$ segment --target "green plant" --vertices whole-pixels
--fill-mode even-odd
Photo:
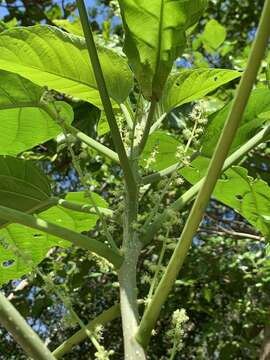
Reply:
[[[179,273],[212,193],[224,203],[234,208],[262,233],[266,240],[269,236],[269,187],[264,181],[250,178],[242,167],[236,166],[247,153],[269,139],[269,102],[264,100],[270,97],[268,88],[252,90],[269,38],[270,1],[266,1],[249,59],[233,101],[212,117],[210,124],[206,126],[207,113],[202,103],[197,102],[178,140],[160,129],[168,114],[184,104],[195,102],[226,83],[238,78],[241,74],[232,70],[204,68],[178,71],[172,66],[186,46],[186,37],[194,28],[207,5],[207,0],[139,2],[128,0],[119,1],[125,33],[124,51],[128,59],[108,48],[95,44],[84,3],[77,0],[85,40],[51,26],[39,26],[9,29],[0,34],[0,62],[1,74],[0,95],[1,124],[0,165],[1,198],[0,203],[1,233],[1,283],[17,278],[36,268],[50,248],[74,245],[91,252],[113,265],[118,278],[120,291],[120,304],[108,309],[89,325],[84,325],[66,298],[67,294],[59,296],[82,329],[51,354],[47,348],[40,352],[41,345],[35,337],[23,337],[17,334],[28,327],[3,297],[0,306],[0,320],[29,355],[37,359],[59,357],[88,335],[96,349],[96,359],[106,359],[111,355],[99,343],[98,325],[103,325],[121,315],[126,359],[146,359],[147,346],[163,305]],[[32,163],[24,159],[24,152],[59,135],[63,137],[84,190],[80,192],[67,194],[65,198],[53,196],[47,179]],[[100,196],[90,191],[88,175],[84,173],[72,145],[74,138],[120,166],[119,176],[123,176],[122,193],[116,195],[117,208],[112,210]],[[107,147],[72,125],[73,109],[58,94],[62,94],[74,101],[78,98],[97,106],[106,116],[115,151]],[[139,301],[137,291],[137,266],[144,247],[148,246],[159,232],[164,244],[147,299]],[[195,202],[168,264],[163,269],[162,262],[171,228],[179,224],[179,212],[196,196]],[[140,209],[140,200],[151,187],[151,183],[166,179],[163,189],[154,194],[156,202],[152,212]],[[185,315],[181,321],[173,321],[175,337],[170,359],[174,358],[183,330],[179,327],[186,319]],[[173,183],[179,187],[180,196],[168,206],[160,208]],[[85,233],[95,228],[97,221],[103,226],[98,239]],[[183,177],[194,185],[184,193]],[[122,233],[120,242],[116,235],[115,227],[120,225]],[[145,307],[140,320],[138,305],[141,301]],[[208,46],[216,48],[217,44],[208,40]],[[225,171],[225,180],[218,176]],[[51,289],[59,294],[52,283]]]

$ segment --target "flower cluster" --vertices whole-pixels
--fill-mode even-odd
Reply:
[[[198,122],[198,124],[202,125],[206,125],[208,121],[205,115],[206,113],[205,107],[203,102],[202,101],[198,101],[194,106],[190,114],[189,115],[190,119],[194,122]]]
[[[114,354],[114,351],[112,350],[108,350],[108,351],[102,346],[101,345],[99,351],[95,353],[95,359],[98,360],[109,360],[110,356]]]
[[[177,351],[181,350],[181,349],[183,345],[182,340],[185,332],[184,325],[189,319],[189,318],[186,314],[186,313],[185,309],[178,309],[173,313],[172,318],[172,324],[171,322],[172,327],[166,334],[169,339],[173,339],[173,346],[171,350],[170,351],[171,356],[170,359],[173,359]]]
[[[188,166],[190,163],[190,157],[186,155],[186,151],[184,146],[181,144],[177,147],[176,151],[175,156],[179,162],[185,166]]]
[[[158,144],[154,146],[151,153],[147,159],[146,160],[144,167],[144,169],[148,170],[152,164],[153,165],[156,161],[156,159],[159,151],[158,146]]]
[[[184,161],[188,162],[188,159],[184,159],[187,155],[188,150],[192,143],[194,149],[198,147],[200,142],[199,141],[200,137],[203,135],[204,131],[204,126],[207,124],[208,120],[206,116],[206,112],[205,107],[203,102],[197,102],[194,106],[190,114],[189,113],[189,118],[192,124],[193,124],[192,129],[186,128],[183,130],[182,134],[184,138],[187,142],[185,146],[185,147],[178,149],[178,156],[181,160],[183,163]]]

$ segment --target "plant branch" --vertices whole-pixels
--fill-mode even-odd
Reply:
[[[129,193],[126,194],[125,199],[125,210],[123,216],[123,239],[122,250],[124,254],[124,260],[122,265],[118,272],[118,276],[120,292],[120,300],[124,345],[125,359],[134,360],[147,360],[143,349],[140,344],[136,341],[135,336],[138,328],[139,320],[139,316],[137,300],[137,263],[141,251],[142,245],[138,238],[138,234],[134,228],[134,224],[137,222],[138,208],[138,189],[136,188],[135,196]],[[137,161],[134,160],[133,165],[134,173],[137,174],[138,168]]]
[[[107,157],[116,162],[119,163],[119,159],[118,155],[114,151],[95,140],[90,137],[77,129],[71,125],[66,124],[66,123],[63,118],[62,120],[61,118],[62,125],[65,127],[66,131],[74,136],[79,140],[88,146],[96,150]],[[59,115],[56,110],[52,110],[52,109],[46,102],[42,101],[37,106],[44,111],[58,124],[59,122]]]
[[[69,229],[60,226],[46,221],[40,218],[37,218],[32,215],[27,214],[13,209],[2,206],[0,206],[0,218],[12,222],[16,223],[35,229],[42,231],[51,235],[53,235],[73,243],[73,245],[86,249],[99,255],[105,258],[110,262],[117,268],[121,267],[122,262],[122,258],[120,254],[106,245],[94,239],[92,239],[86,236]]]
[[[17,343],[21,346],[28,356],[34,359],[45,360],[54,360],[56,359],[52,353],[48,349],[38,336],[27,323],[21,315],[6,297],[0,292],[0,320],[1,324],[5,327],[8,332],[10,332],[15,339]]]
[[[104,145],[88,136],[74,127],[73,126],[65,125],[66,128],[68,132],[76,137],[76,138],[90,147],[96,150],[100,153],[104,155],[112,160],[117,163],[120,163],[117,153],[112,150]]]
[[[208,169],[207,174],[184,227],[183,231],[163,276],[151,301],[147,307],[142,318],[137,335],[137,339],[145,348],[149,341],[153,327],[154,327],[160,313],[162,305],[164,304],[183,264],[192,241],[192,239],[196,232],[203,216],[205,208],[208,202],[219,176],[240,122],[248,100],[267,46],[270,33],[270,25],[269,21],[270,15],[270,0],[266,0],[264,6],[256,36],[251,50],[246,69],[241,80],[229,114]]]
[[[193,200],[200,190],[205,179],[204,177],[194,185],[176,200],[169,208],[164,210],[161,214],[157,215],[151,225],[144,231],[146,232],[142,240],[145,246],[150,243],[153,238],[166,221],[171,218],[171,211],[178,212],[184,208],[189,202]],[[229,168],[234,164],[238,162],[241,158],[251,150],[264,141],[265,141],[270,134],[270,125],[269,125],[263,129],[227,158],[222,168],[222,172],[226,171]]]
[[[54,204],[64,208],[80,212],[93,214],[97,214],[93,206],[94,205],[89,205],[85,204],[83,205],[71,202],[64,199],[61,199],[56,197],[51,200],[54,201]],[[100,207],[98,207],[100,213],[106,216],[112,217],[113,215],[113,211],[109,209]]]
[[[106,310],[99,315],[94,319],[89,322],[85,327],[88,331],[93,332],[98,325],[104,325],[109,322],[119,317],[120,315],[120,304],[116,304],[107,310]],[[78,344],[87,338],[88,335],[86,330],[82,329],[78,331],[68,339],[65,341],[53,351],[53,355],[58,359],[62,357],[67,353],[71,351],[72,347]]]
[[[129,191],[132,192],[136,185],[134,177],[124,146],[117,124],[108,92],[98,56],[97,50],[95,44],[86,9],[85,4],[83,0],[76,0],[77,4],[88,51],[93,70],[98,87],[101,99],[104,109],[110,128],[113,141],[119,157],[120,163],[123,169],[124,174],[127,186]]]
[[[154,98],[151,102],[150,107],[146,121],[144,130],[141,141],[140,142],[138,148],[138,152],[140,155],[143,151],[149,136],[150,131],[153,121],[156,109],[157,102]]]
[[[203,234],[217,235],[222,236],[230,237],[238,239],[250,239],[258,241],[262,241],[265,239],[261,236],[248,233],[239,232],[231,230],[225,229],[227,228],[220,227],[220,230],[213,228],[199,228],[198,231],[199,232]]]
[[[142,177],[141,181],[144,185],[148,184],[153,183],[160,180],[164,177],[169,175],[173,173],[174,171],[179,170],[185,166],[185,165],[180,163],[176,163],[166,168],[149,175]],[[190,161],[192,161],[201,154],[198,152],[196,152],[192,154],[190,158]]]

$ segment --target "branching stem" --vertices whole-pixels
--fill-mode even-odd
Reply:
[[[187,204],[193,200],[200,190],[205,179],[204,177],[194,185],[176,200],[169,208],[164,210],[161,214],[158,214],[154,220],[145,231],[146,232],[142,240],[145,246],[150,243],[155,235],[163,225],[165,221],[169,220],[171,215],[171,210],[178,212],[184,208]],[[257,134],[227,158],[222,168],[222,172],[226,171],[229,168],[234,164],[238,162],[241,158],[251,150],[264,141],[269,137],[270,133],[270,125],[263,129]]]
[[[268,39],[270,34],[270,25],[269,21],[270,15],[270,0],[266,0],[264,6],[256,36],[251,50],[246,69],[241,80],[229,114],[208,169],[207,174],[184,227],[183,231],[168,265],[166,270],[150,303],[145,310],[137,335],[138,340],[142,346],[146,347],[149,341],[153,327],[154,327],[160,313],[162,305],[164,304],[182,266],[191,243],[192,239],[196,232],[203,216],[205,208],[212,193],[221,171],[225,160],[239,125],[255,80],[268,43]]]

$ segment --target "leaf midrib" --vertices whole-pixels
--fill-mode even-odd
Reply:
[[[163,20],[164,4],[164,0],[161,0],[160,7],[159,25],[158,34],[158,44],[156,62],[155,71],[155,75],[153,81],[153,85],[151,86],[155,86],[157,76],[159,75],[160,61],[161,57],[162,39]]]

